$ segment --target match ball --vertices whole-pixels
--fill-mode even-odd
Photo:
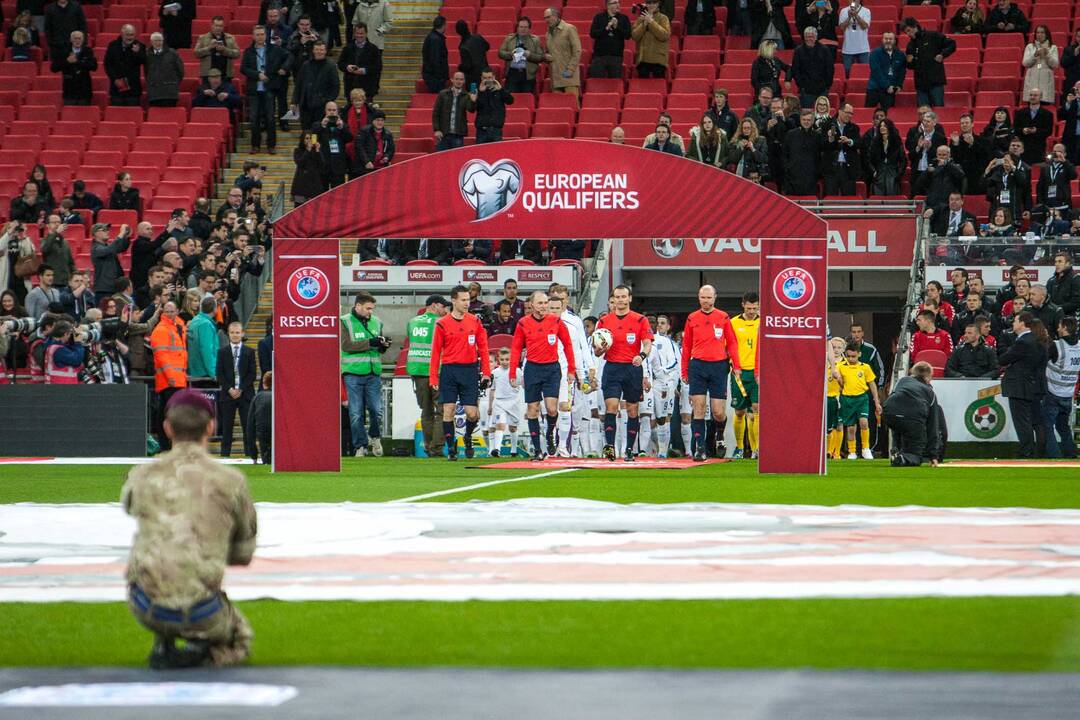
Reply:
[[[599,355],[603,355],[611,346],[613,342],[613,337],[610,331],[604,328],[600,328],[595,330],[591,337],[591,341],[594,351]]]

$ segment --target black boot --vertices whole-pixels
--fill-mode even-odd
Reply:
[[[180,669],[200,667],[206,664],[210,658],[209,649],[206,644],[198,641],[186,641],[182,647],[177,647],[173,638],[157,635],[149,658],[150,669],[159,670]]]

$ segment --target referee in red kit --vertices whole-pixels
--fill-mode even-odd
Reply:
[[[702,462],[707,458],[704,447],[706,435],[705,417],[706,395],[710,397],[712,416],[715,425],[716,455],[721,458],[727,455],[722,436],[726,427],[726,402],[729,370],[733,370],[737,378],[740,371],[737,340],[727,313],[714,307],[716,295],[715,289],[710,285],[700,287],[698,296],[700,309],[690,314],[684,324],[682,352],[682,379],[689,384],[689,391],[692,407],[692,452],[694,461]]]
[[[530,296],[532,312],[517,322],[511,347],[510,380],[514,387],[518,387],[517,373],[523,348],[527,359],[524,369],[524,394],[527,405],[526,415],[534,453],[532,460],[539,461],[556,452],[554,433],[558,423],[558,402],[562,373],[558,358],[558,344],[562,345],[568,367],[568,383],[574,383],[576,377],[574,352],[569,334],[560,316],[548,314],[548,295],[541,291],[535,291]],[[547,418],[546,453],[542,450],[540,440],[539,413],[541,398],[544,402]]]
[[[469,292],[465,286],[457,285],[451,291],[451,312],[436,321],[432,343],[429,382],[433,390],[437,390],[442,408],[444,433],[449,461],[455,461],[457,457],[454,423],[455,406],[459,400],[463,406],[466,416],[464,442],[466,458],[473,458],[472,436],[479,419],[478,404],[479,390],[490,385],[491,372],[486,331],[477,317],[468,312]]]
[[[604,427],[605,438],[604,457],[610,461],[615,461],[616,416],[620,409],[620,400],[626,401],[627,422],[625,462],[635,461],[634,448],[639,430],[638,405],[645,391],[642,364],[651,351],[653,334],[646,317],[630,309],[631,293],[627,285],[618,285],[612,292],[614,311],[600,318],[596,328],[604,328],[610,331],[613,337],[611,346],[606,352],[601,384],[605,404]]]

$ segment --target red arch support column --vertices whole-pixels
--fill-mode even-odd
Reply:
[[[338,357],[336,342],[325,328],[310,328],[311,343],[290,343],[280,317],[337,317],[337,262],[338,238],[639,238],[625,242],[647,242],[656,237],[763,238],[825,244],[827,225],[819,217],[774,192],[708,165],[634,147],[597,142],[538,139],[473,146],[417,158],[365,176],[337,188],[288,213],[275,223],[275,470],[334,470],[340,465]],[[762,346],[762,389],[779,382],[824,386],[824,340],[817,351],[787,358],[787,348],[767,343]],[[314,282],[295,273],[309,259],[320,270],[333,297],[313,310],[300,307],[306,293],[314,293]],[[806,436],[805,452],[811,452],[810,435],[823,436],[823,425],[800,416],[798,423],[785,423],[785,433]],[[825,261],[810,267],[816,294],[813,309],[824,323]],[[783,417],[783,406],[769,394],[762,398],[762,416]],[[762,471],[788,471],[774,468],[768,452],[763,454]],[[765,302],[765,278],[772,266],[763,271],[763,309],[780,312]],[[815,414],[822,415],[823,402],[819,402]],[[814,401],[808,393],[800,404]]]

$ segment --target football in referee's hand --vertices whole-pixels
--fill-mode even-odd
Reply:
[[[590,339],[594,352],[598,356],[603,356],[612,345],[613,341],[613,337],[610,331],[604,328],[600,328],[595,330]]]

